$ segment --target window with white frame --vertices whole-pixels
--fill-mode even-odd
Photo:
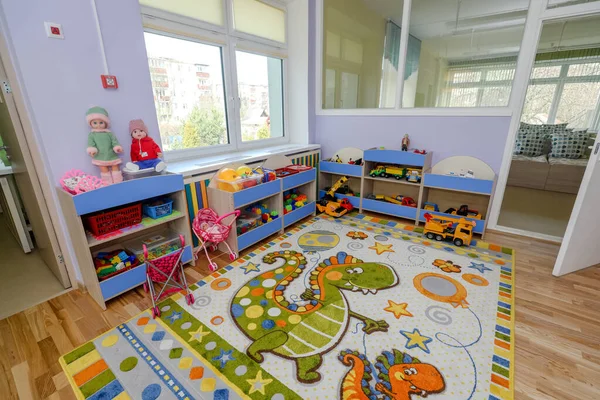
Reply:
[[[276,144],[288,141],[285,130],[285,61],[287,56],[286,17],[286,5],[270,0],[218,0],[196,1],[140,0],[144,17],[146,46],[155,104],[163,148],[170,158],[187,157],[208,152],[213,153],[248,147]]]
[[[568,128],[597,130],[600,110],[600,49],[585,49],[583,50],[564,51],[538,54],[530,79],[522,115],[520,121],[532,124],[551,124],[568,123]],[[494,62],[478,63],[463,63],[450,65],[446,76],[444,89],[440,101],[445,102],[442,106],[467,107],[482,107],[501,104],[509,96],[517,60],[498,60]]]

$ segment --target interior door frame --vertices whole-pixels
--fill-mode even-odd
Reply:
[[[59,252],[55,254],[59,265],[63,266],[71,284],[70,290],[77,288],[82,289],[83,285],[76,272],[70,243],[59,205],[55,185],[50,176],[46,156],[40,145],[41,141],[38,136],[35,127],[36,125],[26,93],[14,51],[10,43],[10,37],[6,29],[5,17],[0,9],[0,58],[11,89],[14,104],[16,109],[9,108],[11,119],[20,142],[22,144],[21,149],[25,156],[25,161],[30,179],[36,192],[42,192],[36,197],[44,219],[49,230],[48,235],[55,238]]]
[[[489,216],[488,229],[489,229],[561,243],[562,238],[545,234],[507,227],[498,225],[498,221],[507,183],[509,173],[512,162],[512,153],[516,139],[525,102],[530,75],[535,63],[535,59],[544,23],[558,20],[579,18],[600,15],[600,1],[549,9],[547,8],[549,0],[530,0],[530,5],[525,27],[524,36],[519,54],[509,105],[512,115],[500,171],[499,171],[497,183]]]

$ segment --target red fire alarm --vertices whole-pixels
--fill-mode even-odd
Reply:
[[[108,75],[101,75],[102,83],[104,88],[118,89],[118,84],[116,76]]]

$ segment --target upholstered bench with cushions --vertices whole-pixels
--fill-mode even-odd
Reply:
[[[593,144],[595,135],[582,131],[576,131],[566,128],[567,124],[549,125],[533,125],[521,123],[516,142],[507,185],[567,193],[577,193],[586,167],[589,155],[588,146]]]

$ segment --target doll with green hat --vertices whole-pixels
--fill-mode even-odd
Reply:
[[[121,160],[117,154],[124,152],[116,137],[109,129],[110,121],[107,111],[101,107],[96,106],[89,109],[86,114],[86,122],[91,126],[91,131],[88,136],[88,142],[87,153],[93,158],[92,163],[100,168],[102,182],[107,185],[124,181],[119,167]]]

